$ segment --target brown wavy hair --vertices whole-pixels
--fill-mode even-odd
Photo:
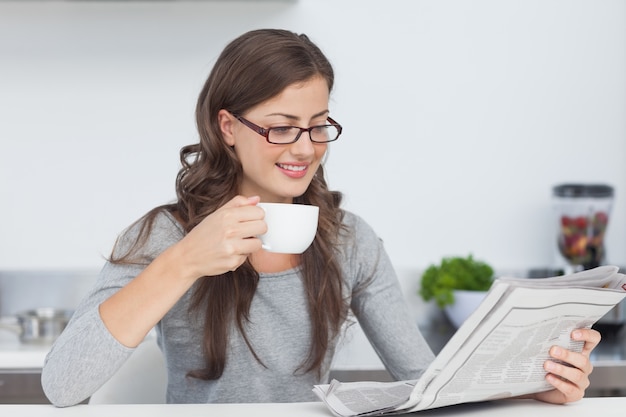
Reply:
[[[253,107],[276,96],[289,86],[319,76],[326,80],[330,92],[333,86],[334,76],[332,66],[318,47],[305,35],[283,30],[263,29],[248,32],[229,43],[218,58],[198,98],[196,109],[196,121],[200,139],[198,143],[183,147],[180,152],[181,169],[176,180],[177,203],[156,207],[142,218],[139,236],[133,247],[125,255],[111,260],[117,263],[130,262],[138,254],[142,244],[146,241],[155,218],[161,210],[168,210],[176,215],[187,233],[206,217],[237,195],[243,172],[241,164],[234,151],[224,142],[217,117],[219,111],[224,108],[234,114],[242,114]],[[307,305],[311,320],[311,342],[308,355],[294,372],[316,372],[319,376],[329,344],[339,333],[348,311],[348,306],[342,295],[341,269],[337,259],[338,239],[344,228],[342,221],[341,192],[329,191],[321,164],[305,193],[293,199],[295,204],[310,204],[319,206],[319,221],[316,236],[312,244],[300,257],[303,282],[307,296]],[[236,325],[255,358],[263,365],[262,359],[257,356],[246,335],[245,325],[260,276],[247,260],[235,271],[198,280],[193,289],[190,313],[204,315],[203,349],[206,363],[204,368],[189,371],[188,376],[205,380],[219,379],[225,367],[230,326]]]

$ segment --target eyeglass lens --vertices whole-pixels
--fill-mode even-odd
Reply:
[[[275,143],[290,143],[295,141],[302,134],[307,134],[298,127],[277,127],[275,128],[270,128],[268,132],[268,141]],[[327,142],[335,140],[339,135],[339,129],[333,125],[324,125],[315,127],[309,130],[310,138],[313,142]]]

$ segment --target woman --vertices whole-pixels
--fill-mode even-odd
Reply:
[[[87,398],[115,373],[151,329],[156,328],[159,344],[166,358],[168,377],[167,401],[171,403],[200,402],[279,402],[316,400],[311,387],[326,380],[334,351],[349,311],[353,312],[390,373],[397,379],[417,379],[434,357],[412,321],[387,254],[373,230],[356,215],[340,210],[341,193],[328,191],[321,164],[330,142],[340,137],[342,127],[330,117],[328,106],[334,79],[332,67],[319,49],[306,36],[280,30],[257,30],[246,33],[229,44],[218,59],[200,95],[196,110],[200,142],[181,149],[182,168],[176,181],[177,203],[153,209],[121,235],[93,290],[79,306],[70,324],[52,347],[42,373],[42,385],[52,403],[59,406],[73,405]],[[259,201],[317,205],[321,209],[317,234],[311,246],[301,256],[264,252],[257,236],[265,232],[264,211],[256,205]],[[580,339],[586,341],[584,355],[566,351],[556,358],[572,364],[574,368],[554,363],[554,391],[537,396],[545,401],[564,402],[580,398],[588,384],[589,352],[597,343],[597,333],[582,329]]]

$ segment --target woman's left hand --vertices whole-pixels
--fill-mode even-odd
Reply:
[[[558,346],[553,346],[549,352],[551,357],[564,363],[556,362],[552,360],[545,361],[544,368],[548,373],[545,378],[556,389],[548,391],[534,394],[529,397],[542,401],[558,404],[577,401],[584,397],[585,390],[590,386],[589,376],[593,369],[590,359],[590,353],[599,343],[601,339],[601,335],[598,331],[591,329],[577,329],[572,332],[572,339],[578,341],[584,341],[584,345],[581,353],[573,352]]]

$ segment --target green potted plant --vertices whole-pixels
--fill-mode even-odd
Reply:
[[[490,265],[482,261],[476,260],[471,254],[466,257],[460,257],[456,256],[443,258],[439,265],[430,265],[422,275],[419,295],[426,301],[434,300],[439,307],[443,309],[450,320],[458,328],[471,312],[477,307],[492,284],[494,272]]]

